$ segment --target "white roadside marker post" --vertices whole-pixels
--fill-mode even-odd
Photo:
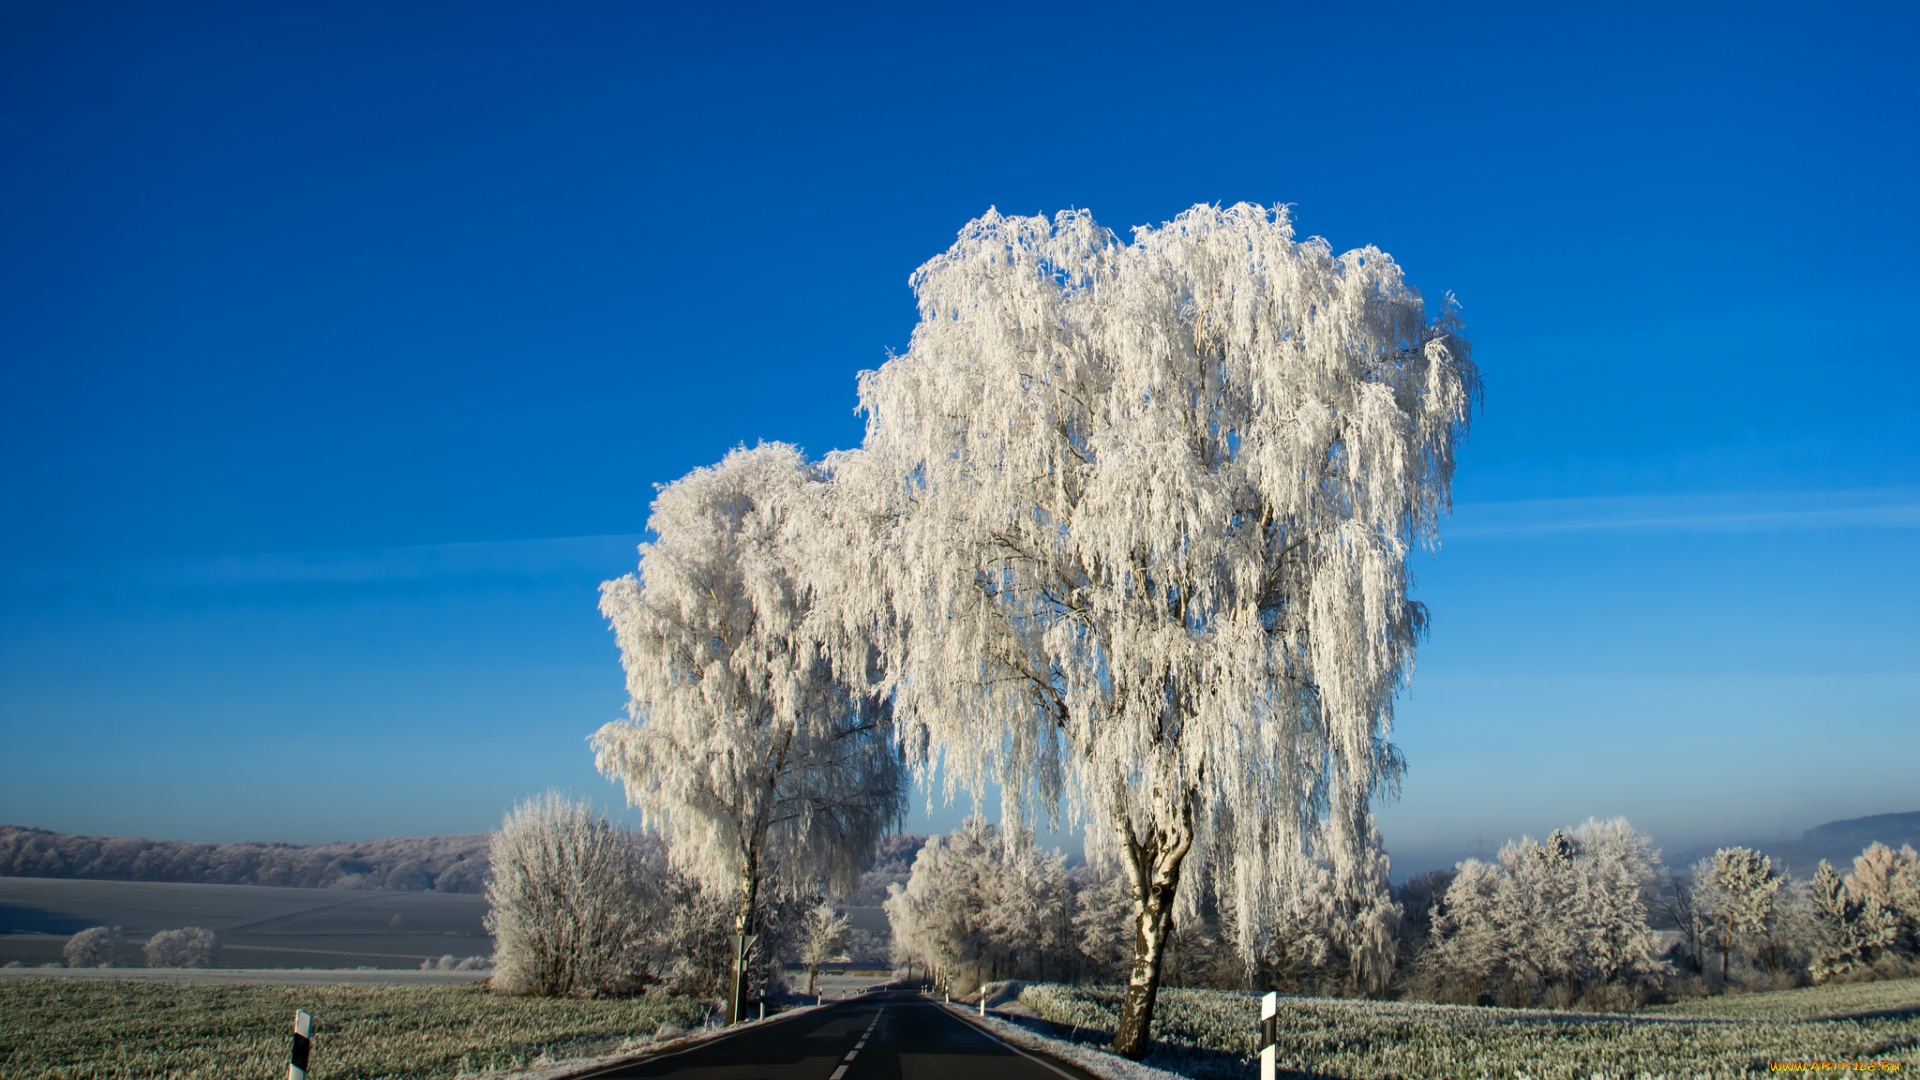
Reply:
[[[310,1046],[311,1026],[311,1015],[304,1010],[296,1010],[294,1021],[294,1032],[291,1047],[288,1080],[306,1080]]]
[[[982,987],[979,1003],[979,1014],[983,1019],[986,1015],[986,1006],[987,994]]]
[[[1277,992],[1269,992],[1262,999],[1260,1046],[1261,1064],[1260,1080],[1275,1080],[1276,1075],[1277,1037],[1278,1032],[1277,1017]]]

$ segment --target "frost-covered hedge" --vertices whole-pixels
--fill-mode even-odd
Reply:
[[[1739,1017],[1721,1019],[1674,1014],[1586,1014],[1441,1005],[1282,997],[1278,1060],[1282,1069],[1312,1075],[1395,1077],[1527,1078],[1531,1080],[1648,1077],[1731,1077],[1767,1073],[1772,1061],[1894,1061],[1909,1069],[1920,1066],[1920,979],[1893,983],[1800,990],[1735,999],[1748,1005]],[[1154,1019],[1155,1052],[1145,1063],[1197,1077],[1245,1077],[1255,1052],[1260,998],[1256,995],[1206,990],[1164,990]],[[1118,989],[1046,985],[1028,986],[1019,999],[1043,1017],[1093,1040],[1112,1033],[1122,996]]]

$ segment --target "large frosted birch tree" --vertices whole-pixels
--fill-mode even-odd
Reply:
[[[629,800],[668,840],[671,860],[684,874],[734,896],[737,948],[729,995],[729,1021],[741,1019],[753,935],[759,934],[768,885],[789,894],[851,890],[859,866],[900,811],[903,779],[886,704],[865,692],[875,677],[869,647],[859,642],[825,643],[807,629],[817,595],[802,572],[801,552],[820,534],[820,474],[791,446],[771,444],[732,452],[716,467],[701,468],[659,491],[649,523],[657,541],[641,546],[639,572],[602,585],[602,608],[616,633],[630,693],[629,720],[606,724],[591,740],[600,770],[623,783]]]
[[[986,214],[911,277],[921,314],[908,351],[861,377],[864,447],[834,459],[842,528],[865,529],[870,541],[840,563],[845,595],[869,613],[902,730],[974,790],[1000,781],[1007,813],[1028,814],[1066,802],[1087,826],[1089,850],[1116,856],[1132,884],[1134,953],[1114,1049],[1143,1056],[1184,867],[1222,850],[1246,947],[1253,948],[1311,862],[1358,867],[1371,830],[1369,799],[1398,776],[1399,758],[1388,739],[1395,695],[1410,669],[1424,610],[1408,596],[1407,553],[1434,535],[1478,380],[1450,313],[1433,318],[1392,259],[1372,246],[1336,256],[1322,239],[1297,240],[1285,210],[1199,206],[1125,244],[1080,210],[1048,218]]]

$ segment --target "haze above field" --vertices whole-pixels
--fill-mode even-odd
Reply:
[[[1293,202],[1302,233],[1385,248],[1431,298],[1456,292],[1487,383],[1439,554],[1416,567],[1433,626],[1395,735],[1412,768],[1381,824],[1398,873],[1592,816],[1626,815],[1666,847],[1798,833],[1818,822],[1905,810],[1920,746],[1920,574],[1920,368],[1913,351],[1915,211],[1913,10],[1859,5],[1461,13],[1429,6],[1284,13],[1259,5],[1171,27],[1161,10],[1008,8],[862,15],[596,7],[154,7],[16,4],[0,22],[0,624],[0,820],[71,832],[201,841],[323,841],[485,832],[512,802],[553,785],[615,804],[584,743],[625,701],[595,587],[632,568],[654,485],[761,438],[794,441],[815,455],[859,442],[853,377],[906,345],[916,315],[904,279],[989,205],[1020,214],[1083,206],[1120,233],[1202,201]],[[944,832],[963,810],[925,812],[923,793],[906,829]]]

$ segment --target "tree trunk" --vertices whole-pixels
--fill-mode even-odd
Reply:
[[[1155,828],[1146,839],[1134,837],[1130,822],[1118,822],[1118,830],[1125,839],[1126,861],[1134,904],[1134,954],[1115,1038],[1109,1050],[1137,1062],[1151,1050],[1151,1026],[1165,951],[1172,928],[1173,910],[1182,863],[1192,844],[1192,812],[1190,795],[1178,810],[1178,822]]]
[[[727,1011],[727,1024],[740,1023],[745,1017],[747,984],[752,946],[747,937],[758,932],[758,923],[759,847],[757,843],[750,846],[743,861],[739,899],[735,919],[736,932],[733,969],[729,983]]]
[[[778,780],[784,773],[791,736],[790,731],[779,745],[766,772],[759,782],[761,798],[751,814],[745,840],[739,890],[739,902],[735,918],[736,934],[734,966],[728,988],[727,1023],[734,1024],[745,1020],[747,982],[753,946],[747,939],[759,933],[758,891],[761,865],[766,845]]]
[[[1722,988],[1723,994],[1727,985],[1731,947],[1733,936],[1733,918],[1729,913],[1723,940]]]

